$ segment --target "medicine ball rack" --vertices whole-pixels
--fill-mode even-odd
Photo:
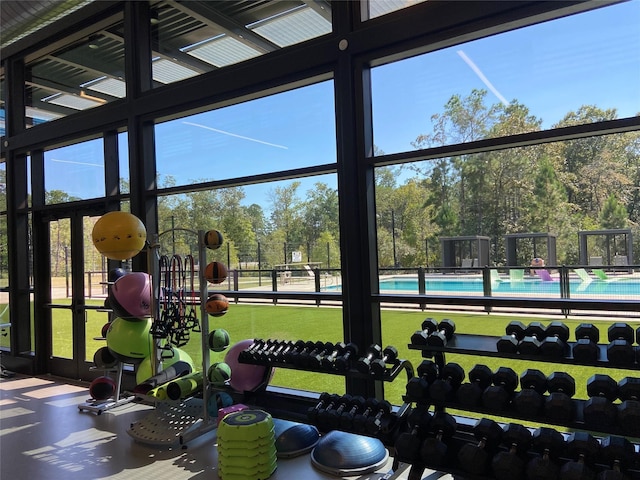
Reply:
[[[599,359],[590,363],[577,362],[570,353],[577,342],[566,342],[567,354],[563,357],[547,357],[540,355],[525,355],[517,353],[498,352],[497,341],[500,337],[470,334],[455,333],[447,342],[445,346],[408,344],[408,349],[421,351],[423,359],[432,359],[440,370],[446,365],[446,353],[461,355],[470,355],[478,357],[498,357],[509,359],[546,363],[581,365],[594,369],[596,374],[600,368],[617,369],[640,370],[640,362],[622,366],[613,364],[607,360],[607,345],[598,343]],[[403,399],[405,404],[414,405],[418,408],[431,409],[435,412],[452,409],[521,420],[565,427],[571,430],[588,431],[599,437],[605,436],[605,434],[627,438],[634,446],[636,453],[634,463],[625,471],[628,477],[635,480],[640,480],[640,445],[636,436],[631,437],[623,433],[618,424],[600,426],[596,429],[584,423],[583,408],[587,401],[580,399],[572,399],[576,417],[570,421],[557,421],[549,419],[542,414],[533,416],[521,414],[510,408],[500,411],[492,410],[479,406],[464,405],[455,399],[439,402],[432,399],[417,399],[404,395]],[[472,430],[473,421],[470,417],[456,416],[458,423],[458,431],[448,442],[449,448],[457,451],[465,443],[474,442]],[[483,480],[493,478],[490,473],[480,476],[468,473],[459,467],[445,468],[446,471],[454,475],[458,474],[466,478]],[[430,466],[417,462],[411,466],[412,471],[409,477],[415,479],[422,478],[422,472]],[[593,464],[606,468],[597,461]]]
[[[179,442],[185,449],[188,442],[218,427],[216,419],[210,417],[207,406],[211,394],[207,374],[210,364],[210,359],[208,343],[209,328],[208,315],[205,309],[204,301],[208,295],[208,283],[204,275],[207,251],[204,238],[206,232],[201,230],[197,231],[183,228],[177,228],[155,235],[147,250],[148,260],[152,282],[152,292],[151,313],[154,323],[160,320],[159,304],[160,294],[160,270],[159,239],[162,235],[178,230],[197,235],[198,241],[198,258],[200,267],[198,274],[200,305],[200,322],[203,378],[202,391],[202,398],[191,397],[177,402],[164,402],[154,399],[156,408],[141,420],[131,425],[127,433],[140,443],[162,446],[169,446]],[[157,374],[160,367],[160,339],[154,342],[152,369],[152,375]]]

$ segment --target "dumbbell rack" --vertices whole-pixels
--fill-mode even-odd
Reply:
[[[562,364],[582,365],[586,367],[607,368],[617,369],[622,367],[607,361],[607,344],[598,344],[599,352],[599,359],[591,363],[583,363],[576,361],[570,353],[577,342],[566,342],[567,355],[563,357],[546,357],[538,355],[524,355],[517,353],[498,352],[497,341],[499,337],[483,335],[454,333],[445,346],[419,345],[409,344],[408,349],[421,351],[424,358],[432,358],[441,370],[446,363],[445,353],[483,357],[497,357],[509,359]],[[591,430],[584,422],[583,410],[586,400],[578,399],[572,399],[575,409],[575,417],[572,421],[562,422],[551,421],[541,415],[536,417],[526,416],[509,409],[498,412],[478,406],[464,405],[456,401],[436,402],[431,400],[426,401],[437,410],[452,409],[477,413],[485,415],[495,415],[522,420],[556,425],[578,430]],[[450,447],[456,449],[466,442],[474,442],[473,437],[470,431],[471,423],[469,418],[460,418],[457,434],[448,443]],[[640,460],[625,472],[632,480],[640,480]],[[599,433],[620,436],[624,436],[615,424],[610,427],[599,428],[595,435]],[[466,478],[488,479],[490,476],[477,477],[466,472],[461,469],[446,469],[453,474],[459,474]],[[640,364],[636,363],[623,367],[630,370],[640,370]],[[421,402],[416,399],[405,396],[404,401],[409,404]],[[421,471],[429,466],[418,464],[412,467]],[[628,439],[636,445],[637,452],[639,442],[633,437]]]

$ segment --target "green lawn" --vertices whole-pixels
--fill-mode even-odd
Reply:
[[[232,304],[227,314],[221,317],[209,317],[209,329],[224,328],[229,332],[233,343],[244,339],[261,338],[266,339],[327,341],[334,342],[342,340],[342,310],[338,308],[320,307]],[[438,320],[449,318],[455,321],[458,333],[491,335],[496,337],[502,335],[506,324],[515,317],[502,315],[454,313],[436,313],[392,310],[384,310],[382,314],[384,346],[393,345],[398,348],[401,358],[409,359],[416,368],[422,359],[419,351],[409,350],[407,346],[414,331],[418,330],[423,319],[427,316],[432,316]],[[494,370],[500,366],[509,366],[519,373],[528,368],[538,368],[548,375],[555,371],[566,371],[576,379],[576,398],[586,398],[586,381],[595,372],[606,373],[618,381],[625,376],[638,376],[638,371],[600,368],[475,356],[447,354],[446,360],[460,363],[467,373],[476,363],[484,363]],[[344,383],[340,376],[305,372],[291,369],[279,368],[275,374],[271,384],[320,392],[324,391],[344,393]],[[394,382],[385,383],[385,396],[394,403],[399,404],[405,391],[406,377],[403,371]],[[100,330],[106,319],[105,314],[91,311],[87,325],[87,337],[99,336]],[[200,335],[192,332],[190,341],[183,349],[190,354],[198,367],[202,362]],[[87,358],[91,359],[96,349],[104,345],[104,341],[90,339],[87,348]],[[225,353],[210,352],[211,362],[223,360]],[[595,322],[600,327],[601,337],[606,337],[607,321]],[[566,320],[572,333],[580,321]],[[519,317],[524,323],[541,318]],[[63,330],[58,333],[58,343],[65,337]],[[545,324],[551,320],[542,319]]]

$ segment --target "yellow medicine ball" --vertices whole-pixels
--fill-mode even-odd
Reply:
[[[131,213],[119,211],[114,211],[107,213],[100,217],[94,226],[92,233],[92,240],[94,245],[99,252],[106,257],[113,260],[127,260],[138,254],[143,249],[146,239],[146,229],[142,221]]]

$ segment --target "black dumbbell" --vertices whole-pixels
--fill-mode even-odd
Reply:
[[[376,398],[370,397],[365,400],[365,407],[363,411],[358,413],[354,416],[352,430],[359,433],[364,433],[366,430],[366,422],[370,415],[374,415],[380,408],[380,402]]]
[[[238,360],[241,362],[252,361],[254,358],[254,353],[258,351],[259,349],[264,348],[264,344],[268,341],[260,339],[255,339],[251,345],[245,349],[241,351],[238,355]]]
[[[377,410],[374,415],[370,415],[366,421],[365,428],[366,434],[375,435],[381,431],[385,430],[386,426],[393,422],[389,418],[392,414],[392,406],[390,402],[384,400],[379,402]]]
[[[288,351],[282,355],[282,361],[285,363],[294,364],[294,357],[299,356],[303,352],[310,349],[314,348],[315,342],[309,341],[305,342],[301,341],[297,341],[294,348]]]
[[[365,356],[364,356],[357,360],[356,367],[357,371],[361,373],[366,374],[370,372],[372,362],[377,359],[381,357],[382,353],[382,349],[378,344],[373,344],[369,346],[369,347]]]
[[[338,398],[332,398],[332,401],[331,401],[321,408],[318,411],[316,415],[316,425],[322,429],[326,431],[332,430],[330,426],[332,419],[335,415],[336,409],[345,402],[345,396],[338,396]]]
[[[609,466],[609,469],[601,471],[598,476],[598,480],[623,480],[628,478],[623,472],[632,464],[634,456],[636,456],[635,447],[627,438],[618,436],[608,436],[601,440],[600,452],[601,462]]]
[[[358,348],[356,344],[352,343],[348,343],[345,348],[343,354],[337,357],[334,362],[334,367],[336,371],[343,372],[349,370],[353,359],[358,353]]]
[[[325,392],[320,395],[318,403],[313,407],[309,407],[307,411],[307,418],[311,423],[315,423],[319,411],[329,405],[329,403],[339,401],[339,395],[331,394]]]
[[[354,420],[357,412],[365,410],[366,401],[364,397],[360,396],[354,396],[352,400],[349,410],[345,410],[340,417],[338,427],[342,430],[349,431],[353,430],[354,426]]]
[[[334,366],[334,362],[336,358],[344,353],[347,346],[344,342],[339,342],[334,345],[333,351],[329,354],[323,357],[321,363],[322,368],[326,370],[331,370]]]
[[[609,428],[616,423],[617,409],[613,402],[618,396],[618,385],[614,379],[607,375],[601,374],[594,374],[587,380],[587,394],[590,398],[584,403],[583,410],[584,423],[592,430],[599,430]]]
[[[519,353],[525,355],[536,355],[540,353],[540,347],[546,336],[546,327],[540,322],[531,322],[527,327],[525,331],[525,335],[518,347]]]
[[[438,324],[436,320],[431,317],[424,319],[421,325],[421,330],[415,332],[411,337],[411,344],[418,345],[427,345],[427,340],[430,335],[437,330]]]
[[[420,448],[420,458],[423,464],[432,467],[438,467],[444,464],[447,457],[448,449],[447,445],[445,441],[453,436],[457,429],[457,422],[453,416],[443,411],[436,411],[433,416],[428,430],[431,435],[424,439]]]
[[[617,366],[621,366],[632,365],[635,360],[635,352],[633,347],[634,333],[633,328],[628,324],[620,322],[616,322],[608,328],[608,339],[610,343],[607,347],[607,357],[610,363]]]
[[[427,341],[427,345],[431,346],[444,347],[446,346],[448,341],[452,338],[456,328],[455,324],[452,320],[448,319],[444,319],[438,323],[437,331],[428,336]]]
[[[319,420],[325,422],[327,430],[334,430],[339,427],[340,419],[343,413],[349,409],[353,403],[354,396],[348,394],[344,394],[340,399],[338,403],[334,405],[334,408],[325,412],[324,415],[319,415]]]
[[[396,361],[398,357],[398,353],[397,349],[393,346],[386,346],[382,353],[382,357],[374,360],[371,365],[371,371],[374,375],[378,376],[382,376],[386,372],[387,364],[391,364]]]
[[[582,323],[575,329],[576,342],[573,347],[572,352],[573,357],[577,362],[587,364],[594,363],[599,359],[600,351],[598,344],[599,340],[599,330],[595,325],[588,323]]]
[[[492,374],[492,384],[485,389],[482,395],[482,405],[489,410],[500,412],[505,410],[512,398],[514,392],[518,385],[518,376],[514,370],[508,367],[500,367]]]
[[[476,364],[468,373],[469,382],[460,385],[456,392],[456,400],[462,405],[469,407],[474,407],[479,405],[484,391],[487,387],[491,385],[493,373],[488,366],[481,364]]]
[[[546,376],[542,371],[535,369],[527,369],[520,375],[520,384],[521,390],[515,394],[512,402],[515,410],[521,415],[527,417],[537,417],[541,411],[545,400],[543,395],[547,389],[547,380]]]
[[[268,358],[268,354],[276,350],[282,346],[284,342],[275,340],[277,341],[269,341],[269,344],[264,346],[263,348],[258,349],[253,352],[253,360],[260,362],[265,362]]]
[[[465,378],[465,373],[462,367],[458,363],[448,362],[442,369],[438,378],[431,383],[429,387],[429,396],[432,401],[442,403],[450,399]]]
[[[306,368],[308,365],[308,360],[310,356],[322,350],[325,346],[324,342],[318,341],[314,342],[308,342],[305,348],[302,349],[293,354],[291,358],[291,362],[296,366],[302,368]]]
[[[500,441],[509,449],[506,451],[501,451],[494,455],[491,462],[492,468],[494,475],[497,480],[510,480],[522,478],[524,473],[525,461],[524,455],[527,451],[531,442],[531,432],[521,424],[509,423],[505,427]]]
[[[322,347],[315,351],[310,353],[304,360],[304,366],[308,368],[320,368],[322,364],[322,360],[325,356],[330,354],[334,348],[334,344],[330,342],[325,342]]]
[[[418,366],[416,370],[416,376],[412,377],[407,383],[406,388],[406,394],[410,401],[419,402],[426,401],[429,397],[429,385],[437,379],[439,375],[439,370],[437,364],[431,360],[425,359]]]
[[[558,459],[564,455],[566,444],[563,436],[560,432],[548,427],[540,427],[533,431],[532,440],[532,449],[539,454],[533,457],[525,467],[527,480],[557,480],[559,477],[559,472]]]
[[[562,322],[557,321],[553,321],[546,327],[544,340],[542,340],[540,347],[540,354],[545,357],[560,358],[565,357],[568,353],[567,343],[570,334],[568,326]]]
[[[568,374],[564,372],[553,372],[547,379],[547,389],[549,393],[545,401],[544,410],[544,414],[553,422],[564,424],[572,421],[575,417],[575,406],[572,397],[575,393],[575,380]]]
[[[617,406],[617,417],[618,425],[624,435],[636,437],[640,437],[640,378],[632,377],[624,377],[618,384],[618,396],[621,401]]]
[[[409,463],[413,463],[419,460],[420,456],[420,449],[422,440],[425,436],[432,417],[427,407],[419,405],[411,411],[407,417],[407,423],[410,430],[402,433],[398,436],[395,442],[395,455],[398,460]]]
[[[478,443],[467,443],[462,446],[458,453],[458,462],[460,466],[464,471],[477,475],[483,475],[487,470],[489,461],[495,448],[499,444],[503,431],[499,424],[490,419],[482,418],[477,421],[472,430],[474,436],[478,441]]]
[[[295,348],[295,343],[291,341],[282,341],[278,347],[274,349],[270,349],[267,354],[261,354],[260,357],[263,361],[274,362],[278,361],[284,353],[294,348]]]
[[[596,476],[591,466],[594,463],[599,452],[600,445],[597,439],[587,432],[580,431],[571,433],[567,442],[568,455],[573,459],[565,463],[560,470],[560,478],[563,480],[584,480],[591,479],[595,480]]]
[[[514,354],[518,352],[518,348],[520,341],[524,338],[526,327],[521,321],[511,321],[505,329],[506,335],[501,337],[497,342],[497,352]]]

